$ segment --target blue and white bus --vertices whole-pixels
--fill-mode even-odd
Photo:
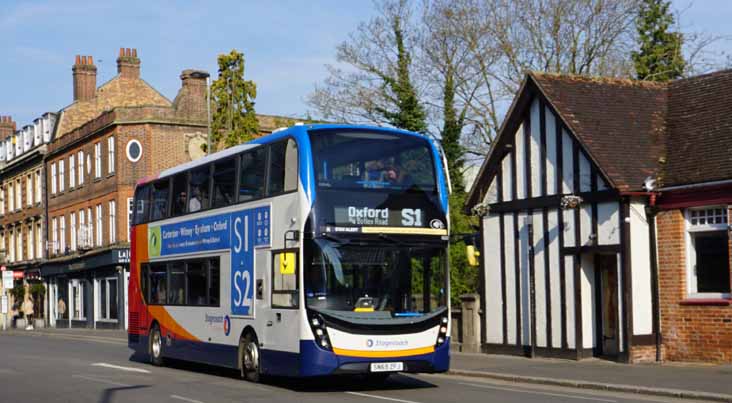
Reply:
[[[401,130],[351,125],[297,125],[162,172],[156,177],[139,182],[135,191],[129,295],[129,346],[158,365],[171,358],[241,369],[242,377],[255,382],[263,375],[306,377],[335,374],[371,374],[378,379],[394,372],[447,372],[449,364],[448,182],[444,157],[435,142],[422,135]]]

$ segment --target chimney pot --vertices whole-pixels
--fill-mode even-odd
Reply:
[[[76,65],[80,64],[80,59],[81,59],[80,55],[76,55],[75,62],[75,64],[78,64]]]
[[[132,57],[137,57],[137,52],[136,48],[133,48],[132,51]]]
[[[124,56],[124,48],[120,48],[119,52],[119,56],[122,57]]]
[[[84,101],[93,98],[96,90],[96,79],[97,71],[96,66],[93,65],[93,60],[92,56],[84,56],[76,55],[76,64],[72,67],[73,77],[73,97],[74,101]]]
[[[93,58],[92,56],[88,56],[88,64],[92,65],[94,64],[93,62]]]

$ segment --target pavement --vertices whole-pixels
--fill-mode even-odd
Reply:
[[[524,402],[533,401],[552,402],[583,401],[629,402],[652,401],[664,402],[683,401],[732,401],[732,366],[676,364],[627,365],[598,360],[580,362],[556,359],[532,359],[496,355],[452,353],[450,375],[395,375],[383,384],[365,384],[363,380],[340,378],[304,381],[269,378],[265,384],[252,384],[239,380],[236,372],[194,364],[176,363],[164,368],[153,367],[134,358],[126,347],[126,332],[84,329],[38,329],[33,331],[12,330],[0,333],[0,380],[6,380],[0,401],[70,401],[116,401],[186,401],[196,403],[235,401],[294,401],[341,402],[392,401],[408,403],[445,402]]]

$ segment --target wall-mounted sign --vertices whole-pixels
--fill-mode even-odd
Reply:
[[[7,290],[13,288],[14,285],[13,280],[13,272],[11,271],[3,271],[2,274],[2,280],[3,288]]]

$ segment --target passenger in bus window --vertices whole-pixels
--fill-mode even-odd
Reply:
[[[202,205],[201,204],[200,191],[198,187],[192,187],[192,194],[188,204],[188,211],[191,212],[195,212],[200,210]]]
[[[175,201],[175,206],[174,211],[179,214],[180,213],[185,211],[186,199],[186,192],[180,192],[177,197]]]

